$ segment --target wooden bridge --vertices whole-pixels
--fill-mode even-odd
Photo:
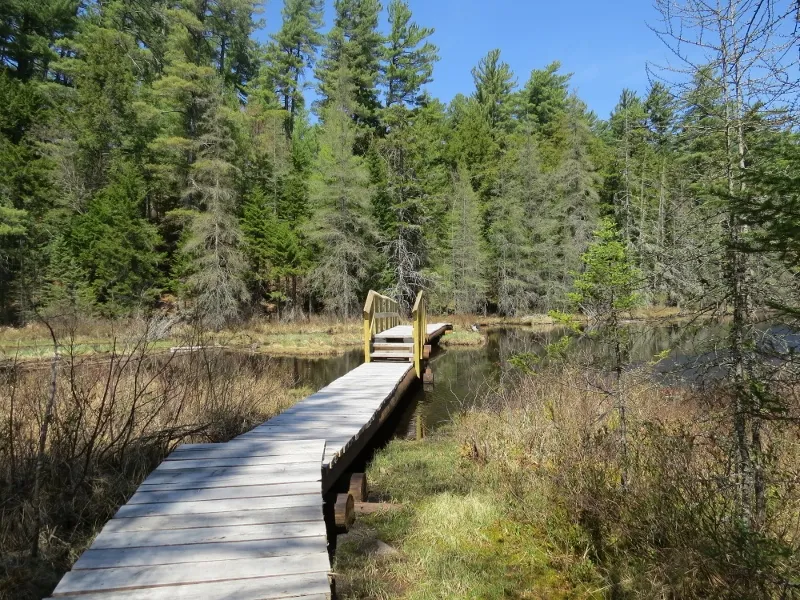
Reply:
[[[422,292],[417,297],[410,326],[402,324],[396,301],[371,291],[364,307],[364,364],[277,416],[230,442],[217,444],[186,444],[178,447],[144,482],[108,523],[54,590],[52,597],[88,600],[261,600],[285,598],[316,600],[331,598],[329,537],[352,522],[354,501],[362,501],[364,479],[353,475],[348,492],[337,495],[335,487],[345,481],[348,469],[401,400],[408,387],[422,375],[429,350],[451,326],[444,323],[428,324]]]

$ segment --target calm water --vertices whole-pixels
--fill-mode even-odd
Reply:
[[[519,327],[486,329],[487,343],[483,346],[435,350],[430,362],[435,378],[435,385],[426,389],[419,385],[411,392],[411,398],[403,414],[398,416],[396,436],[418,437],[448,422],[452,416],[467,407],[499,382],[504,373],[510,371],[509,358],[520,353],[542,354],[546,345],[558,339],[565,332],[557,328],[537,329]],[[655,366],[653,375],[669,386],[688,380],[694,382],[703,377],[713,377],[715,372],[706,365],[718,363],[726,329],[725,324],[710,324],[706,322],[701,325],[680,324],[633,326],[630,331],[632,346],[631,360],[634,365],[643,365],[653,362],[656,355],[670,349],[670,355]],[[323,358],[285,358],[272,360],[291,370],[298,385],[310,387],[315,391],[348,372],[363,362],[362,350],[354,350],[340,356]],[[774,338],[798,347],[797,336],[788,335],[788,329],[765,325],[761,330],[765,338]],[[593,342],[586,340],[580,344],[590,350]]]

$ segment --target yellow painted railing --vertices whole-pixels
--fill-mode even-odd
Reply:
[[[413,332],[413,358],[415,370],[418,378],[422,378],[422,369],[427,333],[427,322],[426,305],[423,293],[421,290],[417,296],[412,312]]]
[[[371,362],[371,348],[372,340],[375,334],[387,330],[400,324],[400,316],[398,303],[390,297],[382,295],[374,291],[370,291],[367,297],[363,312],[363,334],[365,358],[365,362]]]

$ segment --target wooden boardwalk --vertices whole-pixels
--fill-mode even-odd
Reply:
[[[412,362],[391,360],[364,364],[265,423],[225,444],[182,444],[150,475],[125,505],[121,507],[54,590],[52,598],[91,600],[262,600],[288,598],[319,600],[331,597],[329,552],[323,511],[324,497],[391,413],[416,377]],[[404,339],[412,335],[410,326],[398,326],[375,335],[375,341]],[[426,326],[426,342],[435,341],[450,327],[444,323]]]

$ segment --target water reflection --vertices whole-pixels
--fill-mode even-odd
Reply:
[[[435,384],[431,386],[418,385],[411,391],[404,411],[397,419],[396,436],[419,439],[451,420],[452,416],[469,407],[500,381],[512,368],[508,362],[511,357],[520,353],[543,354],[547,345],[557,340],[567,332],[562,328],[497,327],[486,331],[486,344],[480,347],[435,349],[430,364],[435,376]],[[687,381],[696,383],[706,378],[718,378],[725,375],[719,365],[724,362],[724,342],[728,327],[725,322],[704,322],[629,326],[632,367],[654,364],[654,374],[663,384],[674,385]],[[290,370],[297,385],[316,391],[363,363],[362,350],[353,350],[339,356],[314,358],[271,358],[271,362]],[[800,337],[787,327],[765,324],[758,329],[762,345],[775,347],[777,352],[800,347]],[[602,344],[585,335],[578,343],[578,351],[593,356],[603,351]],[[669,355],[656,363],[656,357],[668,350]]]

